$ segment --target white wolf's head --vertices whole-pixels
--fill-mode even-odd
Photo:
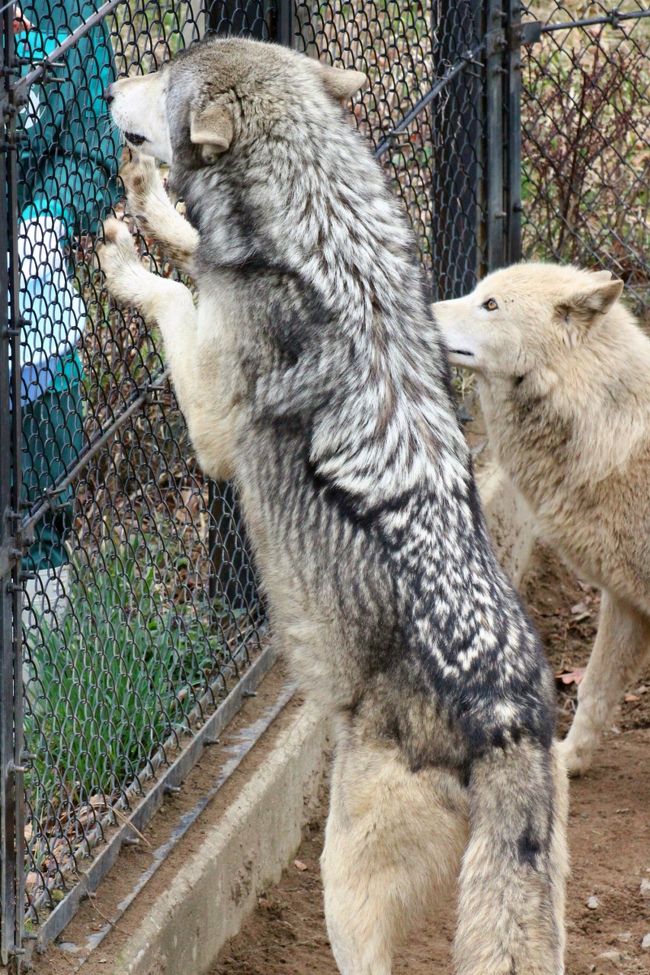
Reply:
[[[479,283],[472,293],[459,299],[439,302],[432,306],[452,363],[475,370],[486,377],[521,378],[531,373],[553,367],[588,338],[590,331],[612,308],[621,295],[623,284],[606,271],[589,272],[569,266],[537,263],[521,263],[492,273]]]
[[[359,71],[335,68],[279,46],[240,38],[211,38],[180,53],[154,73],[117,80],[104,92],[114,120],[129,144],[169,164],[180,153],[189,158],[194,166],[208,164],[237,144],[249,144],[281,125],[292,127],[296,117],[307,104],[316,112],[320,103],[324,115],[330,100],[344,101],[367,83],[367,77]]]

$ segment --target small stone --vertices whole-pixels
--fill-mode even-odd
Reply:
[[[643,937],[641,944],[641,948],[644,950],[650,950],[650,932]]]
[[[80,949],[75,943],[71,942],[58,942],[58,948],[63,951],[69,953],[77,953]]]
[[[599,899],[594,895],[589,897],[586,903],[587,908],[591,910],[596,910],[599,906]]]
[[[623,953],[615,949],[611,949],[601,953],[598,958],[606,961],[610,961],[617,965],[623,963],[625,959]]]
[[[631,942],[632,938],[632,932],[628,931],[618,933],[616,937],[618,941],[625,943]]]
[[[645,878],[641,881],[640,888],[640,892],[643,897],[650,897],[650,879]]]
[[[598,975],[618,975],[621,970],[620,966],[624,963],[625,957],[620,951],[612,950],[608,950],[598,955],[597,964],[594,968]]]

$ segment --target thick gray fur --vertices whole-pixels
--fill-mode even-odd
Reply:
[[[394,768],[390,777],[408,804],[409,790],[431,782],[431,806],[470,821],[461,874],[456,970],[463,975],[556,975],[563,970],[564,784],[553,750],[554,689],[538,640],[516,593],[495,558],[484,523],[466,444],[457,424],[446,357],[429,308],[413,235],[382,171],[314,63],[283,49],[237,40],[198,45],[166,67],[166,116],[172,148],[170,187],[182,199],[200,240],[191,264],[199,295],[198,329],[228,335],[197,364],[195,388],[184,404],[180,377],[176,387],[192,433],[191,411],[209,410],[212,397],[227,398],[228,437],[210,444],[209,428],[193,439],[207,472],[235,477],[276,636],[308,693],[315,694],[336,720],[338,751],[329,846],[353,834],[355,784]],[[354,903],[344,869],[326,849],[324,863],[330,936],[341,971],[349,975],[384,975],[406,919],[396,920],[384,938],[340,916],[337,905]],[[355,903],[373,900],[376,927],[410,897],[382,892],[376,882],[377,850],[366,849],[367,836],[345,853],[369,876]],[[233,136],[227,150],[216,153],[191,141],[191,118],[208,105],[227,115]],[[146,308],[146,301],[115,283],[115,293]],[[180,342],[157,314],[166,344]],[[369,817],[380,834],[381,812],[370,804]]]

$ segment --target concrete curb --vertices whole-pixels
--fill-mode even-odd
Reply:
[[[300,845],[302,829],[317,800],[320,785],[327,766],[327,727],[320,712],[307,702],[297,710],[294,717],[252,777],[225,811],[217,829],[212,829],[202,842],[200,849],[178,873],[169,889],[157,899],[144,922],[123,951],[111,971],[114,975],[200,975],[212,965],[224,943],[238,932],[245,918],[255,908],[258,896],[263,889],[279,881],[283,870]]]

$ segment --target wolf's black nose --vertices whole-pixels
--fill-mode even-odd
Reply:
[[[109,104],[114,100],[114,96],[111,90],[112,86],[110,85],[106,88],[105,88],[102,96],[106,103]]]

